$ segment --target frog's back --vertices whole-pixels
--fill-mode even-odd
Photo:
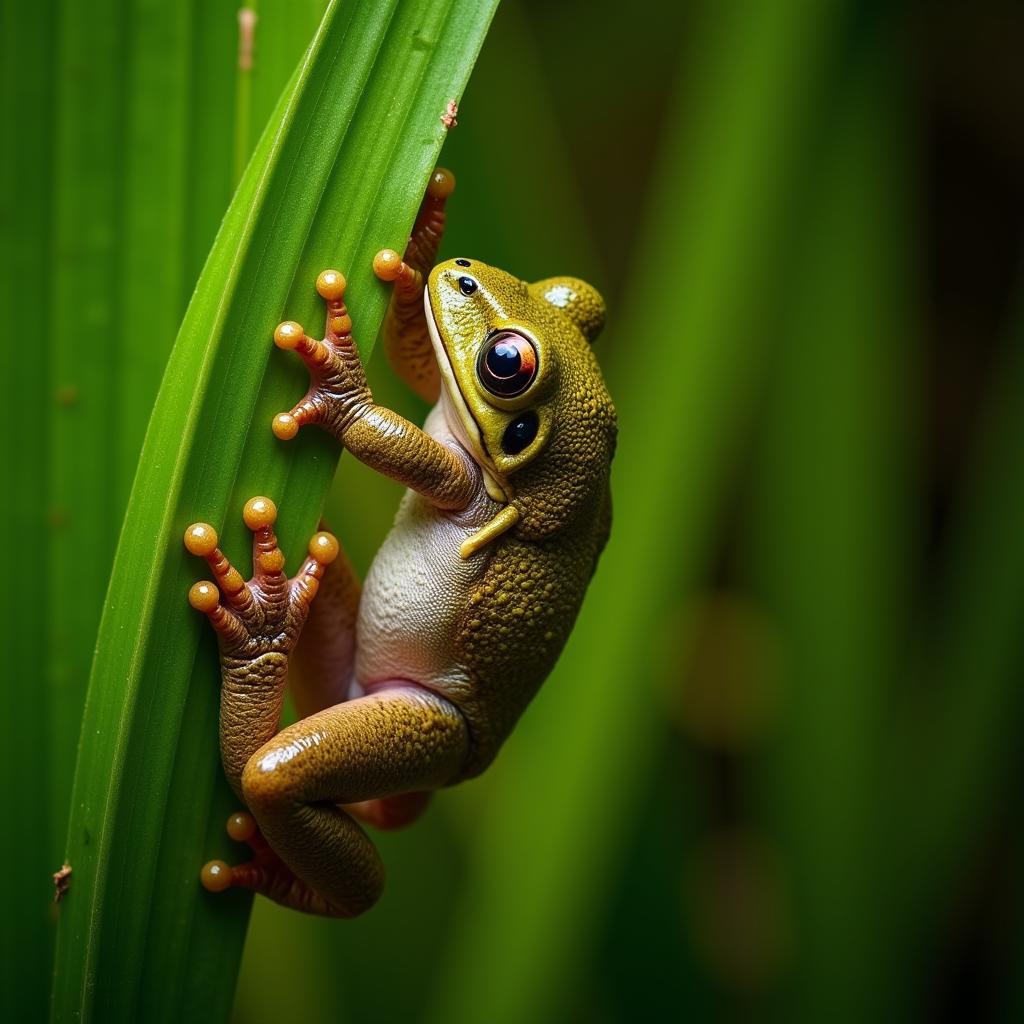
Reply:
[[[557,661],[571,631],[608,534],[611,506],[607,496],[586,523],[563,535],[559,533],[541,541],[525,541],[513,533],[495,544],[485,573],[469,595],[465,609],[456,624],[456,643],[467,680],[466,690],[450,695],[469,721],[474,747],[465,776],[476,774],[486,768]]]

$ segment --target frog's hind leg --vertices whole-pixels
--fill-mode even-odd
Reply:
[[[252,888],[289,907],[329,916],[354,916],[368,909],[379,897],[385,875],[375,847],[351,815],[339,806],[441,787],[459,775],[470,747],[467,729],[460,712],[442,697],[414,685],[395,682],[364,697],[329,708],[282,731],[251,758],[243,776],[243,793],[269,848],[258,849],[253,863],[220,871],[221,888],[234,884]],[[276,854],[281,863],[269,859]]]
[[[290,660],[289,687],[298,717],[304,718],[348,699],[352,681],[355,650],[355,631],[361,588],[357,575],[344,549],[340,547],[338,557],[327,569],[303,630]],[[422,815],[430,801],[432,793],[420,791],[356,803],[346,808],[354,817],[381,830],[393,830],[406,827]],[[318,529],[326,532],[330,528],[322,519]]]
[[[357,575],[344,549],[340,547],[337,559],[327,567],[305,625],[290,660],[289,671],[289,687],[297,715],[302,718],[347,700],[352,679],[355,650],[355,631],[361,588]],[[322,520],[319,529],[328,530]]]
[[[440,379],[428,331],[423,303],[424,282],[434,264],[446,221],[445,205],[456,184],[452,172],[437,167],[432,176],[403,257],[391,250],[381,250],[374,259],[374,272],[383,280],[395,282],[383,329],[383,342],[390,362],[398,375],[422,398],[435,403],[440,395]]]

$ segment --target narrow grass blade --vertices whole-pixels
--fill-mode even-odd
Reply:
[[[436,1021],[564,1019],[576,989],[579,965],[588,954],[603,885],[627,829],[634,827],[629,798],[642,783],[660,734],[657,687],[647,636],[669,605],[690,593],[704,564],[721,483],[760,368],[764,338],[747,329],[773,263],[772,242],[779,208],[799,153],[802,129],[835,50],[834,38],[844,3],[795,2],[737,6],[731,18],[715,6],[712,28],[699,40],[700,66],[689,76],[694,88],[684,109],[682,85],[667,127],[660,171],[623,310],[613,311],[600,351],[620,415],[620,446],[613,472],[616,524],[572,639],[555,673],[493,769],[492,797],[481,811],[472,864],[438,1005],[431,1012]],[[480,921],[494,922],[481,937]]]
[[[107,594],[84,720],[67,849],[76,881],[61,910],[53,1007],[56,1019],[159,1020],[224,1017],[229,1006],[250,902],[241,892],[212,900],[198,889],[196,869],[209,855],[229,855],[222,818],[232,806],[216,757],[218,672],[213,640],[184,600],[196,570],[180,544],[187,523],[203,517],[222,527],[228,551],[245,550],[238,512],[246,496],[266,492],[281,504],[281,539],[295,566],[327,490],[337,453],[326,438],[309,434],[286,447],[275,441],[266,426],[304,387],[301,371],[271,349],[270,333],[285,314],[314,325],[321,315],[311,284],[322,266],[335,264],[349,276],[348,299],[366,352],[384,313],[388,292],[371,276],[371,254],[382,245],[401,247],[442,140],[441,114],[448,99],[459,99],[494,6],[451,0],[424,9],[414,2],[331,5],[232,202],[179,334],[150,423]]]
[[[238,67],[237,0],[192,0],[191,58],[188,64],[186,85],[190,98],[183,151],[179,154],[183,167],[188,204],[186,219],[182,229],[182,252],[178,257],[182,263],[180,303],[167,352],[206,259],[237,182],[234,172],[235,150],[234,129],[237,119],[235,96]],[[279,85],[283,87],[301,53],[297,49],[293,67],[280,72]]]

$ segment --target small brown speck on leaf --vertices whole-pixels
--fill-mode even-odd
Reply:
[[[440,118],[445,128],[449,130],[457,125],[456,116],[458,112],[458,104],[454,99],[450,99],[447,103],[445,112]]]
[[[53,879],[55,888],[54,897],[54,903],[59,903],[70,887],[70,877],[72,874],[72,867],[65,862],[58,871],[53,873]]]

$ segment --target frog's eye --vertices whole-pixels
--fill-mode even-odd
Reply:
[[[529,410],[511,421],[504,432],[502,440],[502,449],[508,455],[517,455],[530,445],[536,437],[539,429],[539,421],[536,411]]]
[[[460,276],[458,279],[459,290],[466,296],[472,295],[478,288],[477,282],[472,278],[468,276]]]
[[[478,375],[485,388],[494,395],[505,398],[515,397],[525,391],[535,378],[537,371],[537,356],[534,347],[524,336],[511,332],[502,332],[487,340],[481,349],[478,359]]]

